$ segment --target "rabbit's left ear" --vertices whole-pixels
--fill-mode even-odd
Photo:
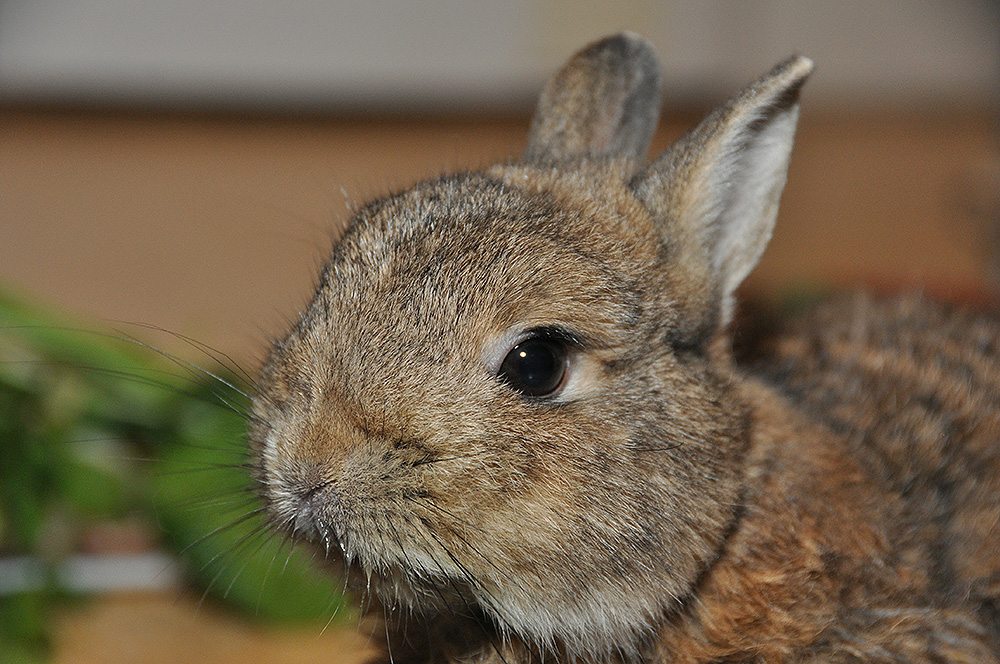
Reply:
[[[532,123],[527,147],[523,155],[524,162],[547,163],[587,157],[628,156],[640,159],[644,156],[658,120],[660,103],[660,74],[654,51],[646,40],[632,33],[622,33],[594,43],[575,54],[548,82],[541,96]]]
[[[812,70],[812,61],[797,55],[780,64],[713,113],[654,162],[633,178],[630,186],[658,220],[667,243],[683,255],[676,258],[689,267],[699,263],[707,268],[705,288],[709,291],[703,301],[711,302],[711,309],[700,314],[723,326],[731,318],[735,290],[758,262],[773,232],[780,196],[785,183],[798,115],[797,94]]]

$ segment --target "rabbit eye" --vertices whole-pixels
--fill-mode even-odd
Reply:
[[[507,354],[498,373],[499,377],[523,394],[532,397],[544,397],[554,393],[562,386],[567,370],[568,353],[566,344],[562,340],[542,337],[531,337],[514,346]]]

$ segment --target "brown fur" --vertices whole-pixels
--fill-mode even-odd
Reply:
[[[881,305],[863,299],[831,306],[793,328],[750,372],[734,366],[728,332],[735,289],[757,261],[771,233],[790,152],[798,92],[812,65],[802,57],[788,60],[708,117],[695,131],[649,165],[642,160],[658,111],[658,73],[647,43],[622,34],[583,49],[548,83],[524,154],[517,162],[432,180],[370,204],[356,214],[325,267],[314,300],[287,336],[276,343],[262,371],[250,430],[258,480],[276,526],[319,544],[363,600],[394,662],[991,662],[999,657],[997,491],[1000,487],[997,325],[913,299]],[[500,360],[525,333],[554,328],[571,341],[566,382],[552,397],[528,398],[497,377]]]

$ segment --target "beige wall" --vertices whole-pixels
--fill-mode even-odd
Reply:
[[[330,240],[347,216],[347,205],[439,172],[472,167],[518,153],[528,120],[285,120],[8,112],[0,120],[0,280],[89,319],[143,322],[184,333],[248,359],[305,303]],[[997,165],[991,117],[984,114],[829,116],[812,110],[807,90],[801,127],[775,238],[749,284],[772,294],[811,283],[845,282],[859,278],[951,285],[977,282],[984,275],[987,250],[981,218],[970,208],[986,206],[998,187],[989,170]],[[696,121],[692,118],[666,118],[653,150],[660,150]]]

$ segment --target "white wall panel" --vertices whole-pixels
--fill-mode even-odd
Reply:
[[[835,104],[902,102],[926,105],[988,100],[1000,80],[995,3],[979,0],[704,0],[620,0],[614,4],[592,0],[534,0],[413,2],[404,0],[363,2],[192,0],[4,0],[0,5],[0,98],[9,101],[52,101],[115,104],[282,109],[502,108],[506,105],[527,105],[544,75],[572,49],[593,38],[625,27],[648,35],[661,51],[670,97],[684,104],[717,97],[794,50],[812,56],[819,66],[809,94]]]

